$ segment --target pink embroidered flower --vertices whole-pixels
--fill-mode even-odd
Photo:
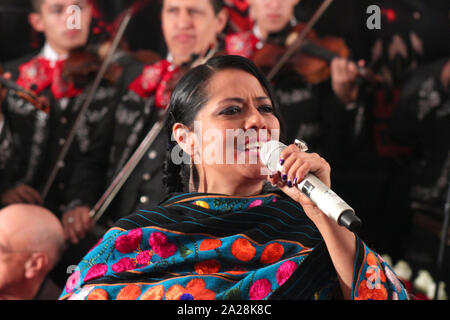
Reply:
[[[272,200],[273,203],[276,203],[277,202],[277,198],[275,196]]]
[[[81,276],[81,272],[79,271],[74,271],[68,279],[66,285],[65,291],[68,293],[70,293],[74,290],[78,283]]]
[[[285,261],[278,269],[276,275],[278,285],[283,285],[289,278],[296,269],[297,268],[297,264],[295,262],[291,261]]]
[[[249,206],[249,208],[257,207],[258,206],[262,205],[263,202],[261,201],[263,200],[257,199],[253,201]]]
[[[105,264],[96,264],[90,268],[83,280],[86,282],[92,280],[99,278],[100,278],[105,275],[108,269],[107,265]]]
[[[124,254],[132,252],[136,250],[140,243],[142,238],[142,229],[133,229],[126,235],[122,235],[118,237],[115,241],[115,246],[118,251]]]
[[[138,264],[141,265],[148,265],[152,256],[152,252],[147,250],[148,251],[144,251],[138,254],[136,258]]]
[[[164,234],[160,232],[155,232],[150,235],[149,243],[155,253],[159,255],[163,259],[167,258],[171,256],[176,252],[177,248],[175,244],[168,242],[167,236]]]
[[[263,299],[270,293],[271,289],[271,284],[269,280],[265,279],[261,279],[254,282],[249,291],[249,296],[251,300],[261,300]]]
[[[132,259],[128,258],[122,258],[116,263],[112,265],[111,269],[115,272],[120,273],[118,272],[123,272],[129,270],[135,269],[136,267],[135,263]]]

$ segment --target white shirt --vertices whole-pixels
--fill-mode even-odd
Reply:
[[[63,60],[67,59],[68,55],[68,54],[59,55],[50,45],[47,41],[42,49],[40,53],[40,56],[50,61],[51,66],[53,67],[55,63],[59,60]]]
[[[53,67],[57,61],[67,59],[68,55],[68,54],[59,55],[50,45],[48,42],[46,42],[39,55],[44,58],[50,61],[50,66]],[[69,98],[63,98],[59,100],[61,108],[64,109],[68,106]]]

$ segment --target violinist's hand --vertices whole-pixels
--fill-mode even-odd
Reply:
[[[72,244],[76,244],[85,237],[89,230],[93,228],[94,224],[93,220],[89,217],[90,208],[85,206],[79,206],[63,214],[62,221],[65,236],[65,240],[69,240]]]
[[[294,200],[301,204],[307,215],[316,225],[325,219],[329,219],[325,215],[307,196],[300,192],[296,185],[300,183],[308,173],[312,173],[327,186],[330,187],[331,183],[330,172],[331,174],[331,169],[327,161],[315,153],[308,153],[300,151],[298,147],[293,143],[283,150],[280,156],[280,160],[283,168],[282,172],[276,174],[271,177],[268,177],[268,181],[277,186],[286,194]]]
[[[0,196],[2,204],[6,206],[13,204],[22,203],[40,205],[43,203],[42,199],[38,191],[31,187],[25,184],[19,184],[13,188],[8,190]]]
[[[346,105],[355,102],[358,96],[359,88],[356,82],[359,72],[356,64],[355,63],[344,58],[334,58],[331,63],[331,74],[332,88],[335,94],[342,103]],[[359,66],[363,66],[365,61],[361,60],[358,63]]]

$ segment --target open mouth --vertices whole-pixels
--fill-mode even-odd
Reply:
[[[266,139],[259,141],[259,139],[248,139],[248,137],[245,141],[245,143],[239,144],[238,142],[237,149],[238,151],[245,152],[259,152],[260,149],[263,143],[264,143],[267,141]]]

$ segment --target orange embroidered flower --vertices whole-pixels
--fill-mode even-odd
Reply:
[[[256,252],[256,250],[252,244],[246,239],[242,238],[238,238],[240,239],[235,240],[232,245],[231,250],[232,253],[235,258],[241,261],[247,262],[251,260],[254,256]]]
[[[210,274],[217,273],[220,269],[220,264],[217,260],[213,259],[211,260],[206,260],[195,264],[194,268],[195,272],[201,275],[206,274]]]
[[[179,285],[175,285],[170,288],[169,289],[166,294],[166,300],[179,300],[181,299],[186,300],[214,300],[216,296],[214,292],[206,288],[206,284],[204,280],[200,279],[193,279],[187,284],[185,288]]]
[[[109,296],[108,292],[103,289],[95,289],[88,295],[87,300],[109,300]]]
[[[369,252],[366,259],[367,264],[373,267],[376,267],[377,265],[377,259],[375,255],[371,252]]]
[[[358,289],[358,295],[354,298],[357,300],[386,300],[387,298],[387,291],[385,287],[381,284],[376,285],[374,286],[369,283],[365,280],[363,280],[360,285]]]
[[[141,294],[141,289],[139,286],[135,285],[128,285],[123,288],[120,291],[116,298],[116,300],[136,300]]]
[[[261,263],[268,264],[269,264],[273,263],[277,261],[283,256],[284,252],[284,248],[281,244],[277,243],[272,243],[268,245],[264,248],[264,249],[260,259]]]
[[[163,298],[165,289],[163,285],[158,285],[154,287],[153,287],[147,291],[141,296],[140,300],[160,300]]]
[[[367,269],[365,276],[366,279],[372,283],[381,282],[379,281],[386,282],[386,277],[384,272],[377,266],[375,267],[369,266]]]
[[[217,239],[206,239],[202,241],[199,247],[199,250],[202,251],[206,251],[213,250],[220,247],[222,244],[221,240]]]
[[[166,299],[169,300],[179,300],[181,296],[185,293],[186,289],[183,287],[179,285],[172,285],[168,290],[166,294]]]
[[[214,300],[216,296],[216,294],[212,291],[208,289],[206,289],[206,284],[204,280],[202,279],[193,279],[188,283],[186,287],[187,293],[191,293],[195,300]]]

